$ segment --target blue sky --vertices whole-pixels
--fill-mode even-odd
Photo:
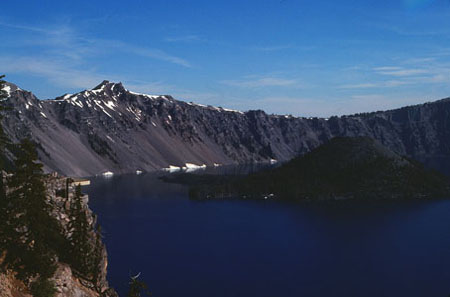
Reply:
[[[82,1],[24,1],[16,0],[3,3],[0,16],[0,73],[5,73],[8,80],[34,93],[42,99],[92,88],[103,80],[120,81],[130,90],[152,94],[170,94],[178,99],[242,110],[263,109],[269,113],[290,114],[301,116],[326,116],[387,109],[434,100],[450,96],[450,0],[357,0],[297,1],[293,0],[225,1],[161,1],[157,0],[139,1]]]

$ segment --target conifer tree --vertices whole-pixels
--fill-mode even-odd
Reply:
[[[93,268],[93,258],[94,248],[91,243],[92,229],[88,219],[86,211],[83,205],[81,189],[80,184],[76,188],[70,210],[71,220],[68,225],[71,261],[72,267],[79,273],[87,277],[92,274]]]
[[[74,271],[84,278],[91,281],[99,292],[101,291],[101,276],[103,275],[103,271],[102,263],[104,255],[104,246],[102,241],[101,228],[99,224],[95,225],[96,219],[92,219],[94,223],[90,223],[87,213],[82,200],[81,186],[77,186],[75,192],[71,206],[70,213],[71,219],[68,225],[68,228],[69,246],[70,244],[68,261]]]
[[[100,278],[102,274],[102,264],[104,253],[104,246],[102,241],[101,226],[97,224],[96,226],[95,237],[95,245],[93,251],[92,258],[91,256],[92,266],[92,283],[96,286],[99,291],[100,289],[100,283],[101,279]]]
[[[38,277],[37,281],[41,283],[48,283],[47,279],[53,275],[56,268],[57,252],[62,243],[61,229],[56,219],[51,216],[51,205],[47,202],[46,189],[43,181],[42,164],[37,162],[37,153],[34,144],[29,140],[22,140],[19,146],[19,152],[16,157],[15,164],[16,171],[8,181],[8,187],[10,191],[7,196],[7,209],[6,220],[8,236],[5,246],[7,251],[3,265],[16,270],[19,278],[26,281],[34,277]]]

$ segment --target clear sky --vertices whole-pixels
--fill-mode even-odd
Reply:
[[[450,97],[450,0],[321,0],[311,1],[289,0],[208,1],[132,0],[126,1],[104,0],[50,1],[2,1],[0,13],[0,73],[5,73],[8,80],[44,99],[92,88],[103,80],[121,81],[129,90],[151,94],[169,94],[178,99],[242,110],[263,109],[269,113],[290,114],[302,116],[327,116],[385,109]]]

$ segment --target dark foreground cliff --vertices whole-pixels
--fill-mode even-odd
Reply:
[[[230,164],[259,162],[268,162],[273,159],[284,161],[306,153],[335,136],[369,136],[395,152],[423,162],[427,165],[444,170],[450,169],[450,99],[387,111],[328,118],[308,118],[274,115],[269,115],[262,111],[237,112],[218,107],[206,106],[176,100],[170,96],[154,96],[134,93],[125,89],[122,84],[105,81],[93,89],[74,94],[68,94],[52,100],[39,100],[30,92],[22,90],[11,84],[7,88],[9,96],[5,103],[11,107],[3,120],[4,129],[14,142],[28,136],[37,143],[40,157],[48,173],[53,171],[72,176],[89,176],[107,172],[122,173],[160,169],[171,165],[183,167],[187,163],[199,165]]]
[[[231,176],[193,175],[178,175],[166,177],[167,181],[191,183],[190,196],[194,199],[218,199],[228,198],[310,200],[372,199],[418,199],[447,198],[450,193],[450,186],[448,178],[432,170],[425,169],[422,164],[398,155],[374,140],[366,137],[337,137],[301,157],[297,157],[279,167],[265,170],[242,177]]]
[[[80,272],[75,269],[63,259],[59,259],[56,265],[56,270],[50,281],[53,283],[56,290],[54,297],[118,297],[114,290],[110,288],[106,278],[108,262],[106,249],[101,240],[95,232],[91,231],[89,245],[93,245],[100,241],[100,257],[97,268],[98,274],[94,279]],[[44,180],[46,188],[48,202],[52,209],[51,216],[57,220],[67,236],[70,236],[69,228],[71,212],[73,208],[76,184],[73,180],[68,178],[48,175]],[[16,271],[8,269],[5,271],[0,271],[0,297],[32,297],[28,286],[16,276]],[[88,196],[83,194],[83,212],[85,212],[90,227],[88,228],[93,230],[96,223],[96,218],[88,206]],[[0,259],[0,263],[3,261],[4,253]]]

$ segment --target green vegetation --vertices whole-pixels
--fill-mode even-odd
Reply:
[[[0,218],[0,260],[0,270],[11,269],[16,273],[16,277],[21,280],[27,285],[34,297],[51,297],[56,293],[54,283],[50,280],[56,270],[58,261],[63,261],[70,265],[76,275],[90,281],[97,287],[99,283],[104,250],[99,227],[94,230],[93,224],[89,221],[88,213],[84,206],[80,187],[77,187],[70,210],[70,220],[66,230],[52,214],[55,209],[47,195],[42,166],[39,162],[35,143],[28,139],[24,139],[18,144],[11,144],[0,125],[0,155],[4,156],[6,151],[14,152],[14,170],[9,176],[3,176],[4,164],[0,164]],[[5,83],[0,75],[0,90],[2,90]],[[0,91],[0,100],[5,99],[5,92]],[[69,198],[67,186],[64,190],[64,197]],[[0,111],[6,110],[0,104]]]
[[[37,154],[33,145],[29,140],[24,140],[19,144],[20,150],[15,161],[16,172],[8,179],[7,185],[10,191],[6,197],[6,218],[5,223],[6,237],[4,241],[4,248],[7,252],[3,265],[16,271],[19,279],[26,281],[38,277],[37,281],[39,284],[34,285],[35,290],[40,291],[49,285],[47,281],[55,273],[58,251],[63,249],[64,245],[63,231],[57,220],[50,215],[52,206],[47,201],[45,186],[42,179],[42,165],[37,162]]]
[[[73,268],[79,271],[90,271],[92,263],[88,257],[82,257],[82,255],[86,255],[91,252],[90,239],[90,225],[88,221],[86,213],[83,208],[81,186],[77,185],[73,202],[71,205],[70,215],[72,216],[68,226],[68,233],[70,233],[70,253],[72,260]]]
[[[446,177],[434,171],[425,169],[420,163],[400,156],[384,147],[374,140],[366,137],[343,137],[334,139],[303,156],[296,158],[277,168],[266,170],[243,177],[186,176],[182,177],[177,177],[173,180],[190,184],[190,197],[196,199],[232,198],[265,199],[273,198],[295,200],[363,199],[406,199],[443,198],[449,195],[449,183]],[[196,183],[202,179],[202,183]]]
[[[31,284],[31,288],[30,290],[31,294],[35,297],[50,297],[55,295],[56,291],[55,287],[53,282],[47,279],[40,279],[39,277],[39,279]]]
[[[92,262],[91,270],[90,272],[92,276],[91,280],[93,284],[98,284],[100,280],[101,273],[102,273],[101,269],[101,265],[103,260],[103,256],[104,248],[102,240],[101,226],[100,225],[96,225],[95,234],[95,242],[93,248],[93,250],[88,254],[91,262]]]

